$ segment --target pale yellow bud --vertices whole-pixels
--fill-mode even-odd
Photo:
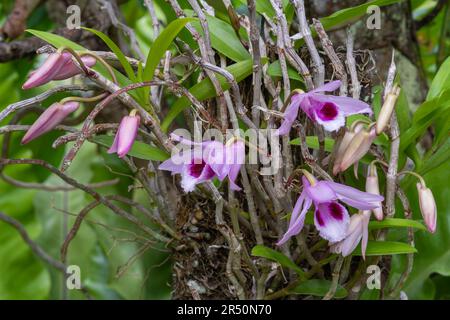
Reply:
[[[382,133],[388,124],[391,118],[397,100],[400,93],[400,88],[395,84],[391,91],[388,94],[384,102],[379,114],[376,124],[376,134],[378,135]]]
[[[376,166],[372,164],[370,164],[368,168],[368,173],[366,181],[366,192],[378,195],[380,195],[379,186],[378,176],[377,173]],[[379,207],[372,210],[372,211],[378,221],[383,219],[383,211],[382,206],[380,201]]]
[[[372,143],[376,136],[375,134],[375,130],[368,131],[363,129],[356,134],[346,149],[340,165],[340,172],[344,171],[352,165],[359,161],[368,151]]]

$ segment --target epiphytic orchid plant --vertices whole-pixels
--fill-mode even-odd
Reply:
[[[43,239],[57,231],[64,237],[52,237],[52,248],[28,235],[17,214],[5,215],[0,205],[0,219],[18,229],[36,254],[52,269],[65,271],[67,265],[91,266],[105,260],[105,270],[117,270],[114,280],[123,277],[135,287],[146,287],[145,267],[173,269],[161,276],[161,282],[172,284],[159,290],[179,299],[319,299],[358,299],[370,293],[364,286],[367,265],[376,265],[387,274],[377,296],[397,299],[415,293],[412,283],[424,262],[420,250],[449,234],[439,186],[432,173],[448,161],[448,94],[449,60],[444,61],[421,104],[410,108],[407,101],[418,100],[407,85],[403,86],[395,55],[388,64],[379,62],[364,45],[352,48],[360,36],[349,29],[343,44],[332,29],[337,20],[353,10],[334,13],[324,25],[314,18],[311,26],[305,15],[304,1],[292,0],[288,3],[294,14],[287,15],[282,0],[270,0],[263,6],[254,0],[226,2],[226,10],[205,1],[189,0],[184,4],[171,0],[159,8],[159,1],[144,1],[149,9],[138,7],[146,29],[137,35],[114,15],[114,6],[103,0],[101,11],[112,24],[105,31],[122,24],[126,37],[120,32],[106,34],[84,24],[79,37],[68,39],[54,33],[32,30],[28,32],[49,43],[37,50],[42,56],[21,80],[19,96],[27,97],[0,110],[3,149],[0,161],[1,197],[16,188],[38,190],[33,207],[52,211],[52,217],[42,216]],[[127,296],[122,283],[93,283],[98,276],[86,274],[80,285],[86,298]],[[54,216],[64,219],[54,223]],[[21,171],[12,170],[23,164]]]

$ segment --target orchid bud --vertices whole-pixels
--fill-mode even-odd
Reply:
[[[363,128],[363,124],[362,123],[358,123],[355,127],[350,129],[346,131],[338,147],[338,149],[336,153],[336,156],[333,167],[333,175],[335,175],[340,172],[340,166],[346,150],[350,144],[350,143],[354,138],[357,132],[358,132]]]
[[[425,183],[423,182],[417,183],[417,187],[419,196],[419,202],[421,213],[424,219],[426,225],[430,233],[435,233],[436,229],[437,212],[436,205],[433,195],[430,189],[426,187]]]
[[[61,68],[58,73],[54,76],[52,80],[65,80],[70,78],[81,73],[82,71],[81,67],[76,64],[73,60],[74,59],[69,59]],[[96,60],[94,57],[90,56],[82,56],[81,59],[85,66],[89,68],[94,66],[96,64]]]
[[[366,182],[366,192],[372,193],[373,194],[380,195],[378,177],[376,167],[374,164],[370,164],[368,168],[368,172]],[[380,201],[380,205],[378,208],[372,209],[372,211],[378,221],[383,219],[383,212],[382,207]]]
[[[108,153],[117,153],[119,158],[123,158],[131,149],[134,143],[137,133],[139,127],[140,117],[137,115],[131,114],[128,116],[123,117],[120,124],[118,129],[114,140],[112,145],[108,151]]]
[[[384,102],[379,114],[376,124],[376,134],[378,135],[382,133],[388,124],[391,118],[397,100],[400,93],[400,88],[395,84],[391,91],[388,94]]]
[[[368,132],[367,130],[363,129],[356,134],[345,151],[342,161],[340,165],[340,172],[344,171],[348,168],[353,164],[357,162],[368,152],[373,141],[376,137],[374,128]]]
[[[70,101],[62,104],[58,102],[53,104],[43,112],[37,120],[33,124],[26,133],[23,138],[21,142],[23,145],[50,131],[58,125],[71,113],[78,109],[79,103],[74,101]]]
[[[71,55],[67,53],[56,52],[49,55],[44,64],[30,74],[29,77],[22,87],[24,89],[28,89],[43,85],[53,80],[63,66],[71,60]]]

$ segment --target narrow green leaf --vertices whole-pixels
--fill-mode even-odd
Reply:
[[[129,155],[140,159],[156,161],[163,161],[168,159],[169,155],[164,151],[158,148],[139,141],[135,141],[132,148],[128,154]],[[108,148],[112,145],[114,138],[113,136],[105,135],[100,135],[90,139],[95,143],[103,146]]]
[[[309,148],[315,149],[319,149],[319,144],[318,137],[316,136],[307,136],[306,139],[306,143]],[[325,151],[330,152],[332,151],[334,144],[334,140],[331,138],[325,138],[324,143],[324,145]],[[295,145],[300,145],[300,138],[296,138],[292,140],[291,139],[290,144]]]
[[[93,33],[103,40],[106,44],[112,51],[117,57],[119,60],[129,78],[134,82],[138,82],[135,74],[131,65],[124,54],[118,46],[114,43],[111,38],[102,32],[94,29],[83,27],[83,29],[87,30]]]
[[[223,21],[215,17],[207,16],[207,20],[208,24],[212,47],[227,57],[236,62],[250,59],[251,57],[250,53],[246,50],[238,38],[234,30],[230,24]],[[197,29],[198,32],[203,33],[202,29],[198,20],[191,24]]]
[[[388,255],[403,254],[416,253],[417,251],[415,248],[405,243],[400,242],[386,241],[368,241],[366,252],[366,256],[373,256]],[[357,256],[361,256],[361,249],[359,245],[351,255]]]
[[[350,23],[358,20],[362,17],[367,14],[367,9],[371,6],[376,6],[381,7],[401,2],[402,0],[372,0],[374,1],[369,1],[357,6],[352,7],[343,9],[333,13],[329,16],[320,19],[326,31],[334,27],[339,27]]]
[[[443,62],[435,76],[432,82],[429,90],[427,96],[426,100],[430,100],[438,96],[442,92],[446,90],[450,89],[450,57],[446,57],[448,58]]]
[[[200,101],[216,96],[215,90],[209,79],[205,79],[200,82],[189,89],[189,92],[195,96]],[[230,72],[238,83],[247,77],[252,74],[252,60],[246,60],[234,64],[227,67],[226,70]],[[177,115],[190,105],[189,101],[185,96],[176,101],[174,105],[172,105],[168,113],[162,123],[161,128],[166,133],[170,125]],[[228,90],[230,86],[226,79],[220,75],[216,76],[223,90]]]
[[[369,225],[369,229],[372,230],[385,228],[400,227],[408,227],[415,228],[421,230],[426,230],[426,227],[421,223],[419,221],[407,219],[393,218],[385,218],[384,220],[378,221],[370,221]]]
[[[173,21],[167,26],[155,40],[148,54],[145,65],[143,73],[143,81],[149,81],[153,78],[156,68],[164,54],[180,31],[183,29],[188,22],[195,20],[194,18],[181,18]]]
[[[326,295],[330,288],[332,283],[331,281],[323,279],[311,279],[305,281],[301,283],[290,291],[290,292],[294,294],[309,295],[322,297]],[[345,288],[338,284],[334,297],[335,298],[344,298],[349,294]]]
[[[281,252],[275,250],[262,245],[256,245],[252,250],[251,255],[261,257],[277,262],[284,267],[294,270],[299,276],[303,276],[304,275],[304,271],[299,267],[291,260]]]
[[[415,144],[416,140],[422,135],[433,122],[444,115],[447,115],[447,113],[450,108],[450,89],[443,92],[438,96],[430,100],[424,102],[416,111],[414,115],[411,127],[400,135],[400,149],[404,150],[411,144]]]
[[[272,63],[268,66],[267,72],[270,76],[275,77],[282,77],[282,73],[280,64],[279,60],[277,60]],[[303,78],[298,73],[295,69],[290,66],[288,66],[288,76],[290,79],[299,81],[303,82]]]
[[[424,175],[430,171],[436,168],[437,168],[444,163],[449,161],[450,157],[450,138],[448,137],[444,144],[441,145],[434,154],[432,154],[426,158],[425,158],[423,162],[424,164],[418,171],[419,174]]]

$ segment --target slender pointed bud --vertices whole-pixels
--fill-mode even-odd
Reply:
[[[22,87],[24,89],[28,89],[40,86],[52,80],[58,73],[63,66],[71,59],[71,55],[66,53],[61,53],[57,52],[49,55],[43,65],[36,70],[32,72],[27,80]]]
[[[52,80],[63,80],[68,79],[72,77],[81,73],[82,73],[82,69],[72,60],[74,59],[70,59],[64,64],[58,72],[53,78]],[[82,56],[81,59],[85,66],[89,68],[94,66],[96,64],[96,60],[94,57],[90,56]],[[65,54],[69,54],[67,53],[62,53]]]
[[[367,130],[363,129],[356,134],[351,142],[345,151],[342,161],[340,165],[340,171],[342,172],[349,168],[353,164],[359,161],[369,150],[372,143],[376,136],[373,128],[369,133]]]
[[[63,104],[59,103],[55,103],[48,107],[33,124],[26,133],[20,143],[25,144],[50,131],[63,121],[67,116],[79,108],[79,103],[74,101],[70,101]]]
[[[357,124],[353,130],[347,130],[344,135],[338,147],[338,149],[336,153],[336,157],[333,166],[333,175],[339,174],[340,170],[340,166],[346,150],[350,144],[350,143],[354,138],[357,132],[358,132],[363,128],[363,124]]]
[[[378,135],[382,133],[388,124],[391,118],[397,100],[400,93],[400,88],[395,84],[391,91],[388,94],[384,102],[379,114],[376,124],[376,134]]]
[[[421,213],[424,219],[426,225],[430,233],[434,233],[436,230],[437,213],[436,204],[432,193],[430,189],[426,187],[426,185],[421,183],[417,183],[417,187],[419,196],[419,201]]]
[[[121,122],[117,131],[114,141],[112,145],[108,151],[108,153],[116,153],[122,159],[131,149],[134,143],[137,133],[139,127],[140,117],[137,115],[130,115],[122,118]]]
[[[368,168],[368,173],[366,181],[366,192],[372,193],[373,194],[380,195],[378,177],[376,167],[374,164],[370,164]],[[372,209],[372,211],[375,216],[377,220],[383,220],[383,211],[381,201],[378,208]]]

